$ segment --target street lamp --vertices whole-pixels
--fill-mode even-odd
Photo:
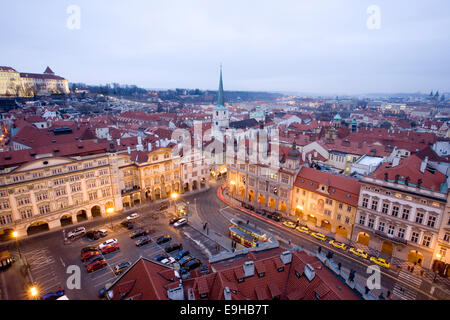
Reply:
[[[114,212],[114,208],[112,207],[109,208],[108,207],[106,211],[109,216],[111,225],[111,229],[113,229],[112,216],[112,215]]]
[[[172,194],[171,192],[171,198],[173,201],[174,208],[174,212],[175,216],[178,216],[176,208],[176,200],[178,199],[179,195],[177,192],[173,192]]]
[[[13,231],[12,235],[15,239],[17,248],[19,255],[19,256],[22,261],[21,250],[20,252],[20,247],[18,239],[18,233],[17,231]]]
[[[29,295],[30,295],[32,299],[37,299],[38,294],[39,292],[37,287],[35,286],[33,286],[29,288]]]

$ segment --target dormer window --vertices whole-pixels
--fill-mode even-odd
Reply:
[[[246,280],[243,278],[239,278],[237,279],[238,283],[242,283]]]
[[[258,277],[261,278],[262,278],[266,275],[265,274],[264,272],[260,272],[262,273],[258,273]]]
[[[283,272],[284,270],[284,266],[282,266],[278,268],[277,271],[279,272]]]

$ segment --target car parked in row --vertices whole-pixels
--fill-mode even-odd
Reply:
[[[172,239],[170,235],[165,235],[163,236],[162,236],[158,238],[157,237],[156,243],[159,245],[169,242]]]
[[[183,218],[173,224],[173,226],[177,228],[178,227],[180,227],[188,223],[187,219]]]
[[[173,217],[169,219],[169,225],[172,225],[178,221],[182,219],[179,217]]]
[[[88,273],[90,273],[97,270],[104,268],[106,265],[107,267],[107,263],[105,259],[97,259],[93,261],[86,265],[86,269]]]
[[[390,263],[385,260],[385,259],[378,257],[372,257],[374,256],[370,257],[370,261],[378,265],[382,266],[386,268],[390,268]]]
[[[182,269],[185,269],[186,271],[190,271],[194,270],[202,265],[202,264],[201,260],[197,259],[198,258],[193,258],[183,265]]]
[[[103,247],[102,246],[101,252],[102,254],[106,254],[120,250],[120,248],[118,244],[117,243],[115,244],[110,244]]]
[[[129,230],[133,229],[134,228],[134,224],[130,221],[124,220],[126,221],[122,221],[121,224],[121,225]]]
[[[367,253],[360,249],[354,248],[353,247],[349,249],[349,252],[357,256],[361,257],[365,259],[367,259],[368,255]]]
[[[185,264],[189,261],[193,259],[194,258],[190,256],[186,256],[184,257],[177,262],[182,266],[184,266],[184,264]]]
[[[135,220],[135,219],[139,218],[139,214],[135,213],[130,214],[132,215],[127,216],[126,220],[127,219],[129,221]]]
[[[155,260],[159,262],[161,262],[161,261],[168,258],[169,256],[167,254],[163,253],[164,254],[158,254],[158,255],[154,257],[154,261]]]
[[[88,261],[95,257],[100,256],[101,256],[101,252],[97,250],[95,251],[89,251],[82,253],[81,257],[81,261],[84,262]]]
[[[167,245],[164,249],[167,253],[174,252],[172,251],[180,250],[182,249],[182,245],[180,244],[170,244],[172,245]]]
[[[282,220],[282,216],[276,213],[269,213],[268,215],[267,213],[267,218],[271,219],[277,222],[281,222]]]
[[[175,258],[177,262],[178,261],[180,260],[184,257],[190,254],[190,252],[186,249],[184,249],[180,251]]]
[[[335,247],[344,251],[347,250],[347,245],[341,242],[334,240],[330,240],[329,243],[330,244]]]
[[[77,227],[77,228],[67,233],[67,238],[72,239],[77,237],[82,236],[86,233],[86,229],[83,227]]]
[[[162,263],[168,265],[170,265],[176,262],[176,261],[172,256],[171,258],[170,256],[160,261]]]
[[[130,262],[124,262],[119,264],[114,267],[114,273],[117,275],[121,274],[129,268],[131,264]]]
[[[283,225],[289,228],[294,229],[296,228],[296,224],[293,222],[289,220],[287,220],[283,222]]]
[[[151,242],[152,240],[149,236],[145,236],[141,238],[135,242],[136,246],[139,247],[143,246]]]
[[[81,254],[91,251],[98,251],[98,247],[96,246],[88,246],[90,247],[85,247],[81,249]]]
[[[130,238],[133,239],[144,236],[149,235],[150,232],[147,230],[145,230],[140,228],[138,229],[131,234],[130,233]]]
[[[320,233],[316,232],[312,233],[311,232],[311,236],[321,241],[325,241],[327,240],[326,236]]]
[[[116,239],[109,239],[99,245],[98,248],[100,250],[101,250],[105,247],[109,245],[118,244],[118,240]]]
[[[102,229],[100,230],[91,230],[87,232],[86,232],[85,236],[88,240],[93,241],[97,240],[108,235],[108,233],[106,229]]]
[[[306,234],[310,234],[311,233],[310,229],[304,226],[299,226],[295,229],[298,231]]]

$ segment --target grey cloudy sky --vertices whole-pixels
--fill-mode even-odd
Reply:
[[[190,88],[217,89],[219,64],[223,62],[225,90],[261,90],[343,94],[382,92],[450,91],[450,0],[397,0],[393,1],[367,0],[179,0],[57,0],[0,0],[0,32],[2,43],[0,63],[27,72],[42,72],[47,65],[70,81],[97,84],[111,83],[134,84],[147,88]],[[81,29],[67,29],[67,7],[76,4],[81,10]],[[381,10],[381,28],[373,31],[367,27],[367,7],[377,5]]]

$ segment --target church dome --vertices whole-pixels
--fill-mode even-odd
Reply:
[[[287,157],[292,159],[296,159],[300,157],[300,152],[295,148],[292,149],[288,152]]]

